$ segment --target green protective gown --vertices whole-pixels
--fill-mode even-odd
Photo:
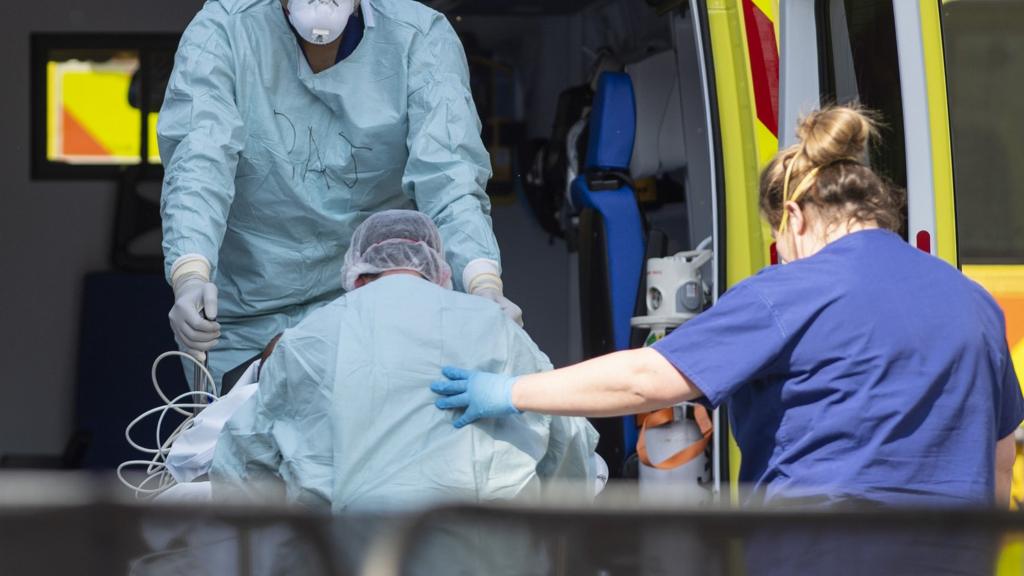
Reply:
[[[461,43],[445,17],[413,0],[362,0],[365,34],[352,55],[317,75],[312,72],[278,0],[209,0],[184,33],[157,126],[160,150],[166,169],[161,205],[166,270],[182,255],[198,254],[210,261],[220,296],[221,341],[208,357],[215,379],[257,353],[277,334],[342,293],[340,270],[353,231],[370,213],[391,208],[415,208],[430,216],[439,227],[458,289],[465,264],[480,257],[500,261],[485,186],[490,176],[490,160],[480,138],[481,125],[470,92],[466,60]]]

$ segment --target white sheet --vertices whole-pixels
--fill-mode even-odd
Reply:
[[[166,466],[168,471],[179,485],[191,482],[209,472],[218,438],[228,420],[257,390],[256,376],[261,362],[255,361],[243,374],[228,394],[212,403],[195,417],[194,424],[175,441],[166,459]]]

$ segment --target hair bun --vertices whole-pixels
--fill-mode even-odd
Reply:
[[[845,159],[857,161],[863,158],[869,141],[878,132],[875,120],[864,110],[848,106],[834,106],[815,111],[800,120],[797,129],[797,135],[803,145],[804,155],[814,166],[824,166]]]

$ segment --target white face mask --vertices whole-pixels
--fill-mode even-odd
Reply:
[[[301,37],[310,43],[320,45],[332,43],[341,36],[355,8],[356,0],[288,0],[288,17],[292,25]]]

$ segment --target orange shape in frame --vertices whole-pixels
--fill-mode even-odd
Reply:
[[[63,141],[62,146],[62,153],[67,157],[85,156],[92,157],[100,157],[111,155],[82,125],[66,108],[62,106]]]
[[[1015,295],[1011,296],[1001,295],[995,295],[995,298],[1004,312],[1007,323],[1007,339],[1011,349],[1024,339],[1024,296]]]

